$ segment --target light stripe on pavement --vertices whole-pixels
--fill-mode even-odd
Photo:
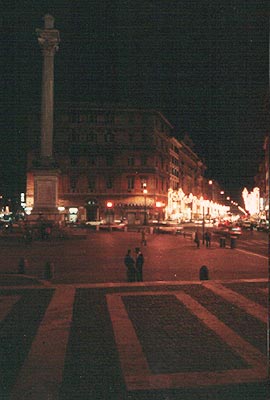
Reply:
[[[40,400],[55,399],[59,398],[59,391],[62,380],[66,350],[72,317],[73,305],[75,293],[75,288],[63,287],[56,289],[51,301],[41,322],[36,336],[33,342],[28,356],[20,372],[17,380],[10,397],[11,400]]]
[[[213,292],[226,300],[242,309],[247,313],[253,316],[263,322],[267,324],[267,309],[264,307],[258,304],[236,292],[218,283],[212,282],[210,283],[204,283],[204,287],[205,286]]]
[[[170,292],[171,295],[175,295],[181,303],[182,303],[210,329],[214,332],[248,363],[250,367],[243,369],[235,369],[215,372],[211,371],[174,373],[166,374],[152,374],[135,331],[126,311],[121,296],[144,296],[148,295],[157,296],[168,295],[168,292],[150,292],[127,292],[107,295],[107,302],[113,327],[116,342],[123,374],[128,390],[135,390],[168,389],[186,387],[197,387],[213,385],[219,385],[248,382],[264,380],[267,376],[266,357],[258,350],[243,339],[190,296],[182,291]]]
[[[268,259],[268,257],[263,255],[252,252],[237,248],[236,250],[235,248],[236,251],[244,253],[250,255],[258,257],[265,259],[269,260]]]
[[[17,301],[22,297],[18,295],[9,295],[7,296],[0,296],[0,321],[3,321],[9,313],[12,308]]]

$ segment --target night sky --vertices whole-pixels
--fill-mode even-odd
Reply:
[[[263,138],[269,130],[269,71],[268,67],[269,41],[269,1],[251,0],[226,1],[158,0],[130,1],[126,0],[102,1],[12,1],[2,16],[2,48],[1,67],[4,116],[1,135],[2,166],[0,175],[2,192],[12,193],[23,184],[24,171],[21,162],[24,158],[24,132],[22,118],[32,105],[40,104],[42,56],[34,29],[44,27],[43,17],[47,12],[55,16],[55,28],[59,29],[61,40],[59,52],[55,55],[55,102],[73,100],[95,102],[99,104],[114,103],[159,109],[175,127],[174,135],[181,139],[187,132],[194,143],[194,150],[208,167],[207,174],[209,178],[218,180],[225,191],[237,200],[244,186],[253,188],[253,179],[263,155]]]

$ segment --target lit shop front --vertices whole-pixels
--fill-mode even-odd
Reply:
[[[207,216],[212,219],[217,218],[221,218],[225,216],[230,209],[230,207],[219,204],[204,198],[195,196],[191,193],[188,195],[185,194],[182,189],[175,191],[169,188],[168,195],[168,204],[166,208],[166,219],[174,220],[179,222],[184,221],[191,221],[203,218]]]

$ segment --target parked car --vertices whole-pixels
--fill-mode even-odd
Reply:
[[[159,223],[155,228],[155,232],[158,233],[170,233],[175,234],[182,233],[183,229],[183,227],[179,225],[171,223]]]
[[[248,230],[249,230],[253,229],[253,225],[251,221],[243,221],[241,225],[242,228]]]
[[[124,231],[126,226],[127,226],[127,222],[123,221],[115,221],[110,223],[106,222],[102,222],[99,226],[99,229],[103,230],[116,231],[121,230],[119,231]]]
[[[229,227],[220,227],[214,230],[213,232],[216,234],[222,235],[227,237],[234,236],[240,237],[242,235],[242,231],[241,227],[237,226],[231,226]]]
[[[269,222],[267,221],[263,222],[262,222],[256,225],[257,232],[258,231],[269,232]]]

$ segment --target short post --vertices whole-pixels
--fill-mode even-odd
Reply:
[[[226,242],[225,237],[221,237],[220,240],[220,248],[225,248],[226,246]]]
[[[200,280],[209,280],[209,271],[207,266],[203,265],[200,269],[199,274]]]
[[[45,265],[44,278],[44,279],[49,280],[53,279],[54,275],[54,264],[52,262],[48,261],[47,261]]]
[[[234,249],[236,246],[236,237],[235,236],[231,236],[230,241],[230,245],[231,249]]]

